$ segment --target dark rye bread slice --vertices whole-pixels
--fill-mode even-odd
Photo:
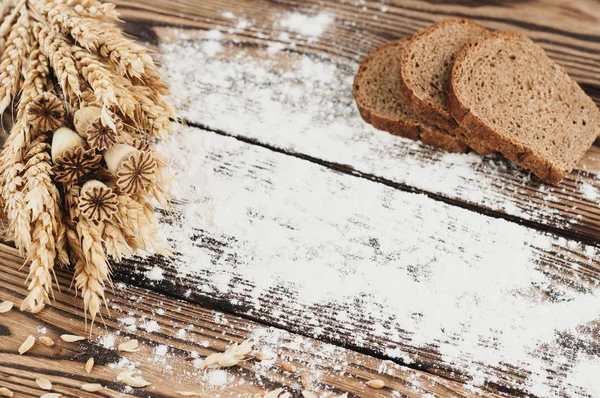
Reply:
[[[494,149],[549,183],[557,183],[576,166],[600,132],[600,112],[595,104],[569,76],[564,69],[549,59],[545,52],[524,35],[508,32],[495,32],[477,40],[467,46],[458,57],[453,68],[448,98],[451,113],[472,138],[485,141]]]
[[[378,129],[397,135],[415,140],[421,139],[424,144],[432,145],[450,152],[463,152],[467,150],[466,144],[461,140],[435,127],[429,125],[416,115],[400,92],[400,86],[399,66],[400,58],[408,41],[407,37],[388,43],[378,48],[363,60],[355,77],[353,87],[353,94],[362,118]]]
[[[453,135],[465,137],[463,131],[459,128],[450,113],[447,104],[447,89],[452,68],[455,59],[465,45],[477,38],[487,33],[486,29],[467,19],[448,19],[435,24],[413,36],[408,44],[401,61],[401,88],[402,92],[414,111],[420,116],[429,122],[448,131]],[[487,147],[476,141],[472,142],[466,141],[477,153],[485,154],[492,153]]]

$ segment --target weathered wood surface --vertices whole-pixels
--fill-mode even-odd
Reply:
[[[376,47],[391,39],[412,33],[434,21],[450,17],[471,17],[491,29],[508,29],[525,33],[542,45],[557,62],[561,63],[595,100],[600,104],[600,4],[592,1],[566,3],[557,1],[535,2],[472,3],[446,4],[440,2],[411,1],[398,4],[363,1],[349,2],[296,2],[228,0],[224,2],[213,0],[199,4],[186,2],[158,3],[144,1],[122,4],[124,18],[131,23],[129,30],[160,46],[165,71],[169,75],[185,119],[193,123],[317,162],[350,174],[355,174],[405,190],[420,192],[454,205],[471,208],[538,228],[593,242],[600,240],[600,212],[598,204],[600,195],[600,147],[593,147],[575,171],[557,186],[546,185],[500,157],[485,158],[475,155],[452,155],[374,130],[359,118],[351,94],[351,81],[361,59]],[[281,22],[294,11],[311,17],[323,12],[333,18],[318,38],[304,35]],[[168,27],[183,27],[186,39]],[[224,46],[221,52],[205,44],[215,42]],[[282,100],[273,110],[273,98]],[[214,30],[222,32],[222,36],[213,35]]]
[[[178,204],[163,219],[164,233],[177,252],[173,259],[164,262],[157,258],[127,260],[114,270],[116,278],[201,303],[205,303],[307,335],[314,336],[462,382],[475,382],[488,391],[504,391],[545,395],[543,388],[562,390],[572,396],[585,396],[585,385],[579,385],[568,375],[587,354],[596,361],[600,352],[596,331],[599,309],[600,265],[596,248],[435,201],[424,196],[404,192],[374,182],[339,173],[316,164],[190,127],[174,135],[174,140],[162,149],[174,159],[173,166],[180,179]],[[300,275],[315,275],[310,280]]]
[[[594,147],[577,170],[558,187],[544,186],[505,161],[468,155],[448,155],[374,130],[359,120],[350,93],[351,78],[361,58],[384,41],[411,33],[436,20],[454,16],[472,17],[492,29],[517,29],[539,42],[599,101],[600,37],[598,2],[493,2],[444,4],[438,1],[380,2],[254,1],[226,0],[154,2],[119,2],[129,32],[158,46],[186,120],[216,131],[186,130],[171,145],[189,148],[185,158],[174,157],[182,175],[191,166],[206,168],[186,180],[172,212],[163,214],[163,230],[177,249],[174,259],[136,258],[115,266],[115,281],[125,281],[109,299],[113,307],[106,331],[137,338],[148,346],[133,356],[155,389],[134,392],[143,396],[168,396],[173,379],[158,372],[158,365],[147,361],[151,348],[161,343],[173,347],[174,370],[190,368],[183,359],[186,349],[205,355],[251,334],[258,324],[203,309],[205,305],[363,352],[343,351],[352,358],[350,376],[334,373],[323,385],[362,396],[376,396],[362,384],[383,365],[368,355],[395,360],[394,389],[407,396],[421,396],[427,391],[440,396],[490,394],[593,396],[591,381],[573,378],[575,367],[600,365],[598,289],[600,278],[597,248],[580,242],[598,242],[597,178],[600,152]],[[69,379],[86,377],[81,368],[71,369],[71,358],[81,351],[97,353],[97,345],[60,346],[65,375],[56,370],[56,362],[39,355],[15,356],[13,336],[0,340],[0,375],[9,375],[26,395],[39,396],[30,375],[13,363],[25,363],[37,372],[56,376],[65,392],[81,396]],[[38,317],[13,311],[6,317],[12,329],[36,330],[42,321],[51,334],[74,327],[83,332],[79,300],[66,293]],[[319,38],[307,37],[280,24],[289,13],[315,15],[324,11],[333,18]],[[297,379],[272,371],[259,386],[249,384],[258,378],[247,365],[233,376],[246,384],[232,387],[239,394],[284,384],[298,397]],[[11,281],[0,285],[0,292],[18,301],[24,296],[24,271],[14,272],[14,250],[0,245],[2,261]],[[161,332],[128,331],[123,321],[130,313],[160,322]],[[189,322],[201,331],[194,342],[173,337],[173,331]],[[308,338],[305,348],[292,350],[308,364],[323,344]],[[314,286],[298,286],[288,269],[314,274]],[[551,235],[465,210],[460,207],[521,222],[536,229],[553,231]],[[182,315],[168,311],[168,321],[155,311],[161,301],[166,308],[182,307]],[[114,380],[114,370],[101,363],[99,380]],[[415,377],[428,380],[420,390],[413,390]],[[283,94],[278,108],[271,110],[273,95]],[[215,321],[217,317],[237,326],[233,331]],[[314,295],[311,289],[335,292],[332,296]],[[423,303],[434,301],[439,307],[439,314]],[[338,370],[334,359],[323,368]],[[422,192],[435,200],[401,191]],[[306,106],[315,95],[322,102]],[[11,343],[11,353],[4,349],[4,341]],[[69,283],[61,273],[62,287]],[[578,239],[567,241],[556,234]],[[151,289],[166,297],[133,286]],[[236,136],[243,142],[221,136]]]
[[[425,372],[404,367],[311,339],[161,295],[126,284],[117,284],[116,292],[108,294],[111,312],[104,316],[105,327],[102,323],[95,325],[93,340],[68,344],[58,337],[64,333],[88,336],[79,301],[70,291],[57,292],[54,305],[35,315],[16,310],[0,315],[0,387],[8,387],[19,397],[38,397],[45,393],[34,384],[37,377],[44,377],[54,384],[53,392],[60,392],[66,397],[128,396],[153,397],[177,397],[176,391],[198,391],[200,397],[244,397],[282,387],[298,398],[302,390],[301,375],[306,373],[313,380],[314,392],[336,394],[348,392],[350,397],[383,397],[396,396],[421,397],[427,393],[443,396],[464,397],[473,395],[463,384],[433,376]],[[264,354],[264,362],[248,361],[226,371],[228,381],[222,385],[211,385],[210,371],[195,370],[188,359],[194,351],[200,358],[215,352],[221,352],[233,342],[240,342],[248,338],[255,340],[257,351]],[[11,300],[18,303],[26,296],[26,290],[22,283],[27,274],[15,249],[0,244],[2,283],[0,287],[0,300]],[[124,357],[153,385],[142,389],[131,390],[114,380],[120,369],[118,363],[125,364]],[[26,355],[18,355],[17,349],[29,335],[51,337],[55,342],[54,347],[47,347],[38,342]],[[117,352],[116,345],[131,338],[139,339],[141,351],[135,353]],[[101,393],[86,393],[79,388],[85,383],[99,383],[106,387]],[[387,387],[381,390],[373,390],[364,383],[377,378],[385,380]],[[296,374],[283,371],[280,366],[283,361],[293,362],[299,368]],[[68,286],[71,280],[68,273],[60,270],[57,277],[62,286]],[[85,373],[84,364],[91,357],[95,357],[95,366],[90,374]],[[157,321],[157,326],[144,330],[144,321]],[[168,347],[165,355],[156,355],[160,346]],[[114,347],[107,347],[107,336],[114,338]]]

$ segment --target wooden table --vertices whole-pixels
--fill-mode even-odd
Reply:
[[[298,398],[307,387],[321,396],[395,397],[400,396],[600,396],[600,264],[598,254],[600,238],[600,147],[595,144],[573,173],[557,186],[546,185],[498,157],[482,158],[475,155],[451,155],[377,131],[360,121],[351,98],[351,79],[361,59],[379,45],[449,17],[469,17],[491,29],[508,29],[528,34],[568,71],[595,101],[600,104],[600,4],[596,1],[425,1],[221,0],[117,1],[128,32],[156,49],[170,78],[186,127],[176,134],[183,159],[175,159],[176,167],[201,194],[177,197],[172,209],[160,217],[177,252],[172,260],[141,256],[113,265],[114,290],[107,295],[109,307],[88,341],[67,344],[57,337],[65,333],[87,335],[81,303],[68,289],[72,275],[64,269],[57,273],[62,289],[53,306],[35,315],[14,310],[0,316],[0,385],[12,389],[18,397],[43,395],[34,382],[37,376],[49,379],[63,396],[178,396],[175,391],[198,391],[205,397],[249,396],[282,387]],[[206,356],[251,337],[267,359],[250,361],[222,372],[194,370],[190,359]],[[0,299],[19,303],[25,296],[26,270],[15,249],[0,244]],[[297,267],[299,280],[307,279],[302,270],[315,273],[313,281],[321,290],[329,287],[340,298],[347,284],[349,298],[317,302],[310,298],[327,296],[278,278],[283,267]],[[133,364],[152,385],[142,389],[126,389],[114,379],[119,368]],[[16,351],[27,336],[44,334],[57,341],[53,348],[38,344],[24,356]],[[141,352],[117,353],[116,344],[131,338],[140,340]],[[206,174],[195,179],[184,162],[201,162]],[[490,319],[490,312],[497,312],[497,330],[473,330]],[[105,385],[101,393],[84,393],[79,387],[89,381]],[[252,270],[271,270],[275,281],[258,281]],[[527,340],[539,324],[540,343],[528,348]],[[382,378],[387,386],[379,390],[368,387],[366,381]],[[209,216],[185,218],[192,204]],[[428,300],[457,297],[457,302],[439,302],[440,314]],[[97,364],[88,376],[83,365],[92,356]],[[220,219],[192,226],[190,220],[207,220],[211,213]],[[282,362],[295,363],[297,372],[283,371]],[[363,283],[368,294],[353,297]],[[196,267],[186,274],[181,264]],[[503,339],[513,332],[517,342]],[[457,319],[457,306],[465,312]]]

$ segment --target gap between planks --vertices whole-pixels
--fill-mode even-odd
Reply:
[[[563,229],[552,225],[548,225],[493,210],[470,203],[451,198],[438,194],[387,179],[373,174],[365,173],[355,169],[351,165],[336,163],[318,158],[302,153],[296,152],[291,149],[285,149],[262,142],[255,138],[232,134],[222,130],[216,129],[201,123],[185,120],[185,124],[189,126],[198,128],[203,133],[208,132],[235,139],[250,145],[255,145],[274,152],[294,157],[303,160],[349,175],[385,185],[392,188],[411,193],[422,194],[434,200],[488,216],[494,218],[504,219],[542,232],[546,232],[583,243],[600,247],[600,240],[578,232]]]

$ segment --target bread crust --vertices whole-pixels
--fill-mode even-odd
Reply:
[[[458,81],[462,64],[474,49],[483,41],[498,37],[505,37],[509,39],[524,40],[534,43],[527,37],[521,34],[512,32],[498,31],[477,39],[465,47],[456,59],[452,72],[448,95],[448,103],[451,114],[464,129],[468,142],[475,140],[484,142],[496,151],[501,153],[507,158],[532,172],[543,181],[554,184],[559,182],[572,170],[561,170],[549,161],[541,157],[523,145],[497,131],[488,125],[476,115],[472,113],[469,107],[461,101],[458,85]],[[569,78],[565,70],[560,66],[561,72]],[[595,136],[590,138],[589,146],[593,143]]]
[[[403,43],[408,42],[409,38],[405,37],[385,44],[375,50],[362,61],[353,83],[353,95],[362,119],[379,130],[383,130],[395,135],[415,140],[421,139],[424,144],[431,145],[450,152],[465,152],[468,148],[465,142],[460,139],[441,131],[423,124],[392,119],[378,114],[367,106],[361,103],[359,92],[359,83],[365,70],[369,67],[370,62],[381,52],[389,47],[396,46]]]
[[[453,118],[451,114],[429,100],[418,97],[406,77],[406,72],[409,62],[409,49],[418,43],[420,39],[439,29],[443,29],[449,25],[458,24],[466,24],[472,28],[481,30],[484,35],[487,31],[483,27],[468,19],[448,19],[437,23],[418,33],[413,36],[407,45],[407,49],[403,53],[400,70],[401,75],[400,82],[402,93],[409,103],[411,107],[417,114],[433,124],[447,130],[452,133],[459,126]]]

